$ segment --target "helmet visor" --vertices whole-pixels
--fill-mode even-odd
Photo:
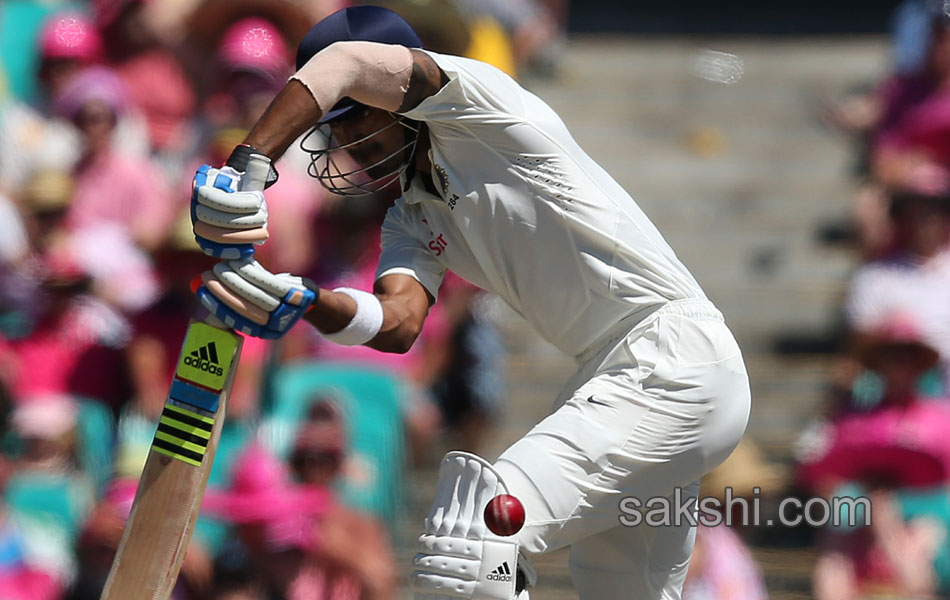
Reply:
[[[360,196],[375,193],[397,181],[412,160],[418,137],[419,127],[405,117],[393,115],[394,119],[376,130],[358,139],[343,143],[333,134],[332,121],[318,124],[301,140],[300,147],[312,157],[307,174],[319,180],[328,191],[342,196]],[[384,134],[391,140],[392,127],[402,132],[398,142],[384,149],[379,139]],[[344,117],[353,117],[349,114]]]

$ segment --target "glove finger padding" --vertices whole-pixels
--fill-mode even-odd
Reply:
[[[234,190],[217,188],[206,184],[195,186],[196,200],[201,205],[213,210],[228,214],[250,214],[258,212],[264,203],[263,193],[258,191],[240,192]],[[195,184],[199,179],[196,175]]]
[[[304,284],[301,278],[296,278],[296,281],[285,279],[272,273],[263,267],[255,260],[251,258],[229,261],[229,266],[247,281],[280,298],[286,296],[295,286],[299,287]]]
[[[261,325],[266,325],[270,319],[269,311],[263,310],[248,301],[240,295],[235,293],[214,276],[213,272],[206,272],[202,274],[202,282],[216,297],[244,317]]]
[[[231,290],[242,297],[265,311],[269,312],[277,309],[282,299],[276,296],[246,280],[232,268],[229,262],[219,262],[213,267],[214,275]]]
[[[202,275],[202,284],[195,292],[202,304],[215,316],[228,326],[246,334],[267,339],[274,339],[280,337],[295,324],[312,305],[318,294],[318,288],[309,280],[287,274],[273,275],[254,261],[254,271],[259,277],[261,272],[267,273],[267,279],[271,285],[268,289],[261,287],[241,276],[239,268],[246,267],[247,259],[216,266],[214,272],[207,272]],[[270,292],[275,289],[286,290],[280,297]]]
[[[195,207],[196,217],[199,221],[215,226],[230,229],[248,229],[266,226],[268,219],[267,205],[262,202],[253,212],[240,213],[228,212],[213,208],[201,203],[199,198],[199,204]],[[230,196],[236,196],[244,192],[238,192],[226,195]],[[260,192],[247,192],[251,194],[260,194]]]
[[[268,239],[269,235],[268,231],[263,228],[249,229],[228,229],[214,226],[200,221],[195,223],[194,227],[194,231],[199,241],[203,240],[220,245],[225,245],[229,244],[233,245],[262,243]],[[235,258],[246,258],[250,256],[243,256]],[[221,257],[229,260],[227,257]]]

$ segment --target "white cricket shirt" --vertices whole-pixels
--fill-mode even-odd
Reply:
[[[432,179],[442,196],[427,193],[418,177],[388,212],[382,229],[382,252],[376,278],[399,272],[416,278],[435,298],[446,268],[502,298],[546,339],[571,357],[601,346],[620,325],[628,329],[669,300],[707,297],[636,202],[578,146],[557,114],[549,106],[498,69],[479,61],[427,52],[450,78],[449,84],[404,115],[428,124],[431,145]]]

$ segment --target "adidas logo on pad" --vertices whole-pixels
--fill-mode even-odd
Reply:
[[[486,579],[491,581],[510,582],[512,579],[511,572],[508,563],[504,562],[486,576]]]
[[[199,370],[215,375],[219,376],[223,374],[223,370],[218,361],[217,347],[213,341],[200,348],[192,352],[184,357],[184,364]]]

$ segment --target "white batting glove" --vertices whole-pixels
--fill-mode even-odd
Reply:
[[[268,237],[267,225],[268,215],[266,202],[262,191],[269,181],[276,181],[276,172],[271,168],[270,159],[259,153],[252,154],[249,146],[239,146],[231,155],[226,166],[219,169],[208,165],[202,165],[194,176],[191,209],[191,214],[196,240],[206,254],[220,258],[233,259],[251,257],[254,245],[264,243]]]
[[[311,307],[319,294],[319,289],[308,279],[284,273],[274,275],[252,258],[217,263],[212,270],[202,274],[199,281],[194,282],[195,292],[202,304],[216,317],[230,327],[245,334],[266,339],[276,339],[286,333]]]

